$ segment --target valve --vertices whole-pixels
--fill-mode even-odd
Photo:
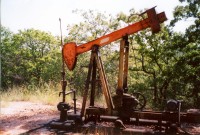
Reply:
[[[67,111],[71,109],[69,108],[71,108],[69,104],[67,103],[60,102],[57,106],[57,108],[59,111],[63,111],[66,110]]]

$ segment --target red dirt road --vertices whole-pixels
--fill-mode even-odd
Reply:
[[[28,133],[29,134],[51,134],[51,133],[47,128],[43,127],[44,125],[53,120],[55,120],[59,118],[59,113],[56,108],[56,106],[46,105],[40,103],[24,102],[9,102],[7,106],[3,108],[2,106],[0,109],[0,134],[6,135],[10,135],[24,134]]]

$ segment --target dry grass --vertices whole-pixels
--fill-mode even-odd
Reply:
[[[1,102],[1,106],[7,106],[7,102],[16,101],[24,101],[39,102],[44,104],[55,105],[63,99],[60,96],[59,98],[59,93],[62,89],[60,84],[58,82],[57,84],[53,83],[49,82],[51,83],[45,83],[42,85],[40,87],[31,85],[27,86],[15,86],[5,91],[1,92],[0,93],[1,97],[0,98]],[[71,96],[66,96],[67,100],[70,100],[71,98]]]
[[[1,107],[5,107],[9,105],[9,102],[16,101],[26,101],[40,103],[51,105],[57,105],[61,100],[62,102],[62,96],[59,97],[59,92],[63,91],[60,83],[53,83],[49,82],[51,83],[44,83],[41,85],[40,83],[40,86],[31,85],[25,86],[15,86],[6,90],[7,91],[0,91],[0,103]],[[106,102],[104,96],[101,94],[95,97],[95,106],[104,107],[106,107]],[[70,94],[66,96],[66,101],[72,105],[73,105],[73,94]],[[76,96],[77,100],[77,107],[81,107],[82,98],[83,98],[82,96],[77,93],[78,95]],[[89,97],[87,103],[89,106]],[[69,90],[68,88],[65,90]]]

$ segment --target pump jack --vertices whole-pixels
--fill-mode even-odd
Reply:
[[[95,87],[97,68],[99,74],[103,93],[105,97],[107,108],[102,111],[93,108],[94,110],[100,114],[105,114],[112,115],[116,112],[120,115],[124,115],[124,110],[129,112],[134,110],[134,107],[138,104],[138,100],[130,94],[127,94],[128,90],[127,86],[128,66],[129,44],[128,39],[128,35],[130,35],[150,27],[153,33],[156,33],[160,31],[160,23],[161,23],[167,20],[164,12],[160,13],[161,14],[156,14],[155,7],[150,9],[143,13],[147,13],[148,18],[111,33],[103,36],[97,39],[81,45],[77,46],[75,42],[66,43],[63,47],[63,57],[66,64],[69,70],[73,70],[76,64],[77,56],[87,51],[92,50],[88,72],[83,99],[81,113],[82,118],[85,114],[85,109],[90,82],[91,84],[91,89],[90,106],[94,107]],[[113,96],[113,101],[108,87],[108,82],[107,82],[105,73],[99,52],[99,48],[119,39],[122,38],[120,45],[120,55],[119,66],[118,85],[115,96]],[[92,109],[88,107],[88,112]],[[86,112],[87,114],[87,109]]]
[[[195,123],[199,123],[200,119],[200,116],[195,113],[189,112],[188,113],[180,112],[181,108],[181,101],[171,100],[167,101],[167,110],[163,111],[147,111],[135,110],[138,105],[141,110],[144,106],[146,101],[142,103],[138,102],[139,97],[128,94],[127,78],[128,74],[128,67],[129,47],[128,36],[137,32],[145,29],[150,27],[153,33],[156,33],[160,31],[160,23],[161,23],[167,20],[164,12],[156,14],[155,7],[150,9],[142,14],[146,13],[148,18],[147,18],[116,31],[89,42],[78,46],[73,42],[62,44],[62,39],[61,37],[62,53],[63,62],[62,81],[62,92],[58,95],[62,95],[63,100],[59,103],[57,107],[60,112],[60,120],[57,122],[52,122],[51,125],[52,128],[58,128],[71,129],[75,125],[81,126],[84,118],[85,118],[85,122],[92,120],[115,121],[115,126],[118,127],[125,122],[130,124],[133,122],[139,125],[140,120],[151,121],[157,121],[157,123],[153,123],[160,127],[164,124],[168,130],[169,125],[173,125],[177,122],[180,127],[181,122]],[[81,111],[80,113],[76,111],[76,90],[71,90],[66,92],[67,83],[65,79],[64,63],[66,64],[69,70],[73,70],[76,64],[76,60],[78,55],[91,50],[90,63],[88,67],[88,73],[85,86]],[[116,94],[111,97],[106,76],[103,65],[100,55],[99,48],[119,39],[121,39],[120,44],[119,72],[118,75],[118,85],[116,89]],[[102,89],[106,100],[107,108],[95,107],[94,103],[95,95],[95,90],[96,82],[100,80]],[[67,114],[70,107],[65,101],[65,96],[71,93],[75,94],[74,95],[74,114]],[[91,88],[90,93],[90,107],[86,107],[86,103],[89,91],[89,88]],[[126,127],[123,125],[121,126],[124,128]],[[134,120],[130,118],[136,118]],[[62,32],[61,35],[62,38]]]

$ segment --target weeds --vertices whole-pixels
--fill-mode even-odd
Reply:
[[[3,106],[7,104],[6,102],[15,101],[23,101],[38,102],[46,104],[55,105],[59,102],[61,101],[61,97],[58,96],[60,91],[62,90],[62,89],[59,83],[53,83],[49,82],[51,83],[45,83],[39,86],[34,85],[22,86],[13,86],[13,87],[3,91],[0,91],[1,99],[2,103],[2,107]],[[69,96],[67,96],[66,99],[69,100],[72,98]]]
[[[62,101],[62,96],[59,97],[59,92],[63,91],[60,83],[55,83],[49,82],[51,83],[42,83],[38,84],[39,86],[32,84],[34,85],[13,86],[13,87],[3,91],[0,91],[1,105],[2,107],[6,107],[11,101],[27,101],[40,103],[52,105],[56,105],[60,102]],[[101,107],[106,107],[106,103],[103,95],[101,94],[99,94],[99,95],[95,97],[95,105]],[[76,94],[77,102],[77,107],[81,108],[82,97],[79,90],[79,92],[78,93],[78,90]],[[73,94],[70,94],[66,96],[66,100],[69,104],[73,106]],[[70,88],[66,88],[67,92]],[[88,106],[89,105],[89,101],[87,101]]]

